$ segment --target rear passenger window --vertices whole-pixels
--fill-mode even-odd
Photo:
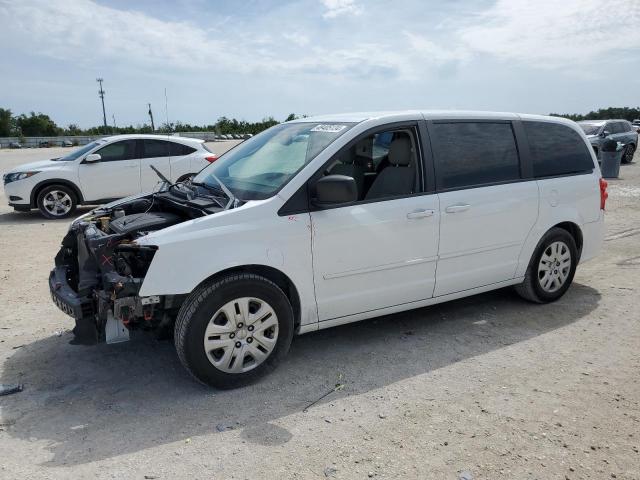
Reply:
[[[160,140],[144,139],[143,142],[143,158],[148,158],[165,157],[170,156],[169,146],[170,142]]]
[[[520,178],[520,171],[518,153],[511,123],[470,122],[458,122],[456,123],[434,123],[432,141],[436,165],[437,180],[440,188],[445,189],[466,187],[515,180]]]
[[[186,145],[173,142],[170,142],[170,156],[180,156],[189,155],[197,150]]]
[[[569,127],[561,124],[541,122],[523,122],[529,143],[533,165],[533,173],[536,178],[592,171],[594,167],[589,149],[581,136],[575,131]]]

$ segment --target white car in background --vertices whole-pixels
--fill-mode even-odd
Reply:
[[[161,135],[118,135],[94,141],[59,158],[24,164],[10,171],[3,176],[5,194],[11,207],[19,211],[26,211],[37,207],[46,218],[63,218],[69,216],[79,204],[98,204],[152,190],[160,180],[151,165],[172,182],[181,182],[191,177],[218,158],[200,139]]]

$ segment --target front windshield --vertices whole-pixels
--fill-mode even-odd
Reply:
[[[219,180],[240,200],[255,200],[269,198],[277,192],[306,165],[330,144],[350,129],[354,125],[350,123],[330,123],[306,122],[304,123],[288,123],[277,125],[247,140],[225,154],[209,166],[204,169],[193,179],[193,183],[200,183],[220,189]]]
[[[587,123],[578,123],[578,124],[582,129],[584,131],[585,135],[597,135],[602,126],[602,124]]]
[[[58,161],[72,161],[78,159],[86,153],[90,151],[94,148],[101,144],[101,142],[95,142],[95,141],[75,150],[62,157],[55,159]]]

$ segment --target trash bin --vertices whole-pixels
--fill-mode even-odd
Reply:
[[[614,140],[606,140],[601,147],[601,170],[603,178],[618,178],[619,174],[620,166],[623,153],[624,145]]]

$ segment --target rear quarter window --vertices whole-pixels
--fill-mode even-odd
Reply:
[[[436,171],[438,187],[442,189],[462,188],[516,180],[520,178],[520,168],[517,148],[512,128],[510,123],[470,122],[456,122],[454,123],[434,123],[432,141],[436,165]]]
[[[169,142],[170,144],[170,156],[181,156],[188,155],[196,151],[196,149],[183,144],[173,142]]]
[[[524,122],[524,127],[529,143],[532,160],[533,171],[534,177],[538,178],[588,172],[593,170],[594,166],[590,151],[583,139],[576,131],[565,125],[545,122]]]

